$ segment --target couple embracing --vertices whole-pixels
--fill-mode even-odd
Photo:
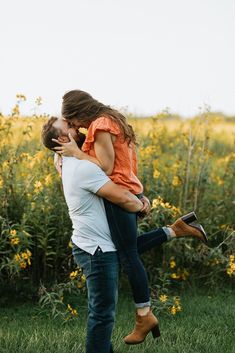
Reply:
[[[143,187],[137,176],[137,161],[135,149],[136,141],[134,131],[120,112],[95,100],[90,94],[79,90],[74,90],[64,94],[62,108],[62,118],[51,117],[44,125],[42,131],[42,141],[46,147],[58,153],[60,157],[56,159],[56,167],[61,174],[64,194],[73,228],[72,239],[74,260],[86,276],[88,299],[88,314],[86,344],[86,353],[113,353],[111,338],[115,315],[115,307],[117,300],[119,265],[123,267],[128,276],[136,309],[136,321],[132,332],[124,337],[125,344],[138,344],[144,341],[150,331],[155,339],[160,336],[159,324],[158,320],[151,310],[150,296],[146,272],[140,258],[141,254],[150,249],[178,237],[194,237],[203,242],[207,242],[206,234],[201,225],[195,222],[197,218],[194,212],[185,215],[175,221],[172,225],[154,229],[137,237],[137,218],[139,214],[146,215],[150,210],[150,202],[143,193]],[[79,132],[80,127],[88,130],[86,136]]]

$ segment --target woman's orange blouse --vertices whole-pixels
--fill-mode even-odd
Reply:
[[[96,157],[94,147],[95,135],[97,131],[106,131],[116,136],[115,142],[113,144],[115,152],[115,156],[114,167],[112,173],[109,177],[115,183],[127,189],[134,194],[139,194],[143,192],[143,187],[141,183],[137,177],[137,160],[135,148],[133,144],[128,145],[128,142],[123,140],[123,134],[117,123],[110,118],[106,117],[99,117],[90,124],[85,141],[82,148],[83,151],[91,156]]]

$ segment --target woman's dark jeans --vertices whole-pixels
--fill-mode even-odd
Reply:
[[[104,199],[104,203],[108,222],[112,239],[118,251],[120,262],[128,276],[132,291],[136,307],[139,308],[150,305],[150,296],[146,271],[140,259],[139,255],[150,249],[167,241],[167,236],[163,229],[159,228],[143,234],[137,237],[137,217],[136,213],[131,213],[124,210],[118,206]]]

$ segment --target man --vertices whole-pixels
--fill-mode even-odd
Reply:
[[[72,241],[74,245],[73,250],[73,254],[76,262],[82,268],[87,279],[88,297],[88,315],[86,345],[86,353],[107,353],[112,352],[112,347],[110,341],[114,322],[115,306],[117,295],[118,271],[118,261],[115,247],[111,239],[102,198],[106,198],[110,201],[115,203],[130,212],[139,212],[143,207],[142,202],[136,197],[128,191],[114,184],[98,166],[86,160],[81,161],[72,157],[63,157],[62,180],[64,193],[73,227]],[[50,139],[55,138],[62,142],[69,141],[68,134],[69,132],[81,147],[84,139],[83,134],[78,134],[74,128],[69,128],[68,123],[62,119],[51,118],[43,128],[42,135],[43,142],[46,147],[53,149],[55,143]]]
[[[87,278],[88,298],[88,316],[86,346],[86,353],[108,353],[113,351],[110,341],[114,321],[118,274],[118,261],[115,247],[111,239],[102,197],[130,212],[140,212],[144,207],[142,202],[130,192],[113,183],[98,166],[86,160],[81,160],[71,157],[63,157],[62,179],[65,198],[73,225],[72,241],[74,245],[73,254],[76,262],[83,270]],[[172,226],[155,229],[137,238],[138,252],[141,253],[172,238],[190,235],[205,241],[206,237],[200,232],[193,227],[191,222],[197,218],[193,212],[177,220]],[[42,132],[42,139],[45,146],[53,150],[57,143],[51,139],[57,139],[61,144],[70,141],[68,134],[81,146],[84,140],[84,136],[78,133],[74,128],[70,128],[67,121],[53,117],[44,125]],[[141,340],[141,335],[147,335],[137,322],[136,328],[128,338],[134,344]]]

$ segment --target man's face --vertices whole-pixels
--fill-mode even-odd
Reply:
[[[80,139],[79,133],[76,128],[70,125],[67,121],[62,118],[59,118],[54,122],[53,127],[59,130],[60,132],[60,136],[67,137],[68,142],[70,141],[68,135],[69,132],[77,143]]]

